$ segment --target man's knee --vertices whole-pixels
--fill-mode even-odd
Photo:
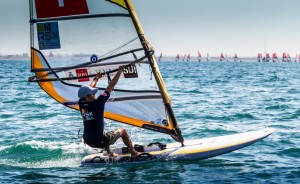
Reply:
[[[127,133],[125,129],[121,128],[119,130],[120,136],[126,135]]]

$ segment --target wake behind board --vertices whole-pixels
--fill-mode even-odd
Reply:
[[[89,155],[84,157],[81,163],[84,165],[89,165],[117,163],[136,163],[145,162],[153,160],[200,160],[209,158],[220,155],[237,150],[250,145],[258,141],[263,139],[273,133],[275,129],[268,128],[262,130],[223,136],[207,138],[192,140],[186,140],[184,143],[184,147],[182,147],[180,143],[172,143],[168,144],[154,143],[150,144],[147,146],[136,146],[137,151],[142,151],[144,154],[137,158],[131,159],[129,151],[127,148],[122,148],[112,149],[113,152],[119,155],[116,157],[109,157],[106,152]]]

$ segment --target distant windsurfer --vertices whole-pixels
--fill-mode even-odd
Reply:
[[[126,66],[120,66],[114,78],[112,79],[102,95],[97,98],[96,99],[95,95],[99,89],[95,88],[98,81],[102,76],[101,73],[98,73],[89,86],[83,86],[78,90],[79,104],[80,109],[83,120],[84,128],[84,132],[83,136],[84,142],[88,145],[92,147],[99,148],[105,148],[110,156],[118,156],[110,150],[110,145],[112,145],[121,137],[125,145],[130,148],[131,156],[136,157],[142,153],[135,151],[133,144],[125,129],[121,128],[110,131],[105,133],[104,130],[104,107],[107,100],[109,99],[110,95],[118,81],[125,67]]]

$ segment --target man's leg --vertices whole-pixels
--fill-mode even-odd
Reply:
[[[119,132],[121,137],[125,145],[130,148],[131,155],[132,157],[136,157],[136,156],[140,155],[140,153],[136,151],[135,150],[131,140],[125,129],[121,128],[120,127]]]

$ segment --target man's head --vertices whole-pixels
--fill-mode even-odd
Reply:
[[[81,100],[81,98],[86,98],[84,99],[90,101],[95,100],[95,94],[96,94],[98,90],[99,89],[88,86],[83,86],[79,88],[78,92],[78,96]]]

